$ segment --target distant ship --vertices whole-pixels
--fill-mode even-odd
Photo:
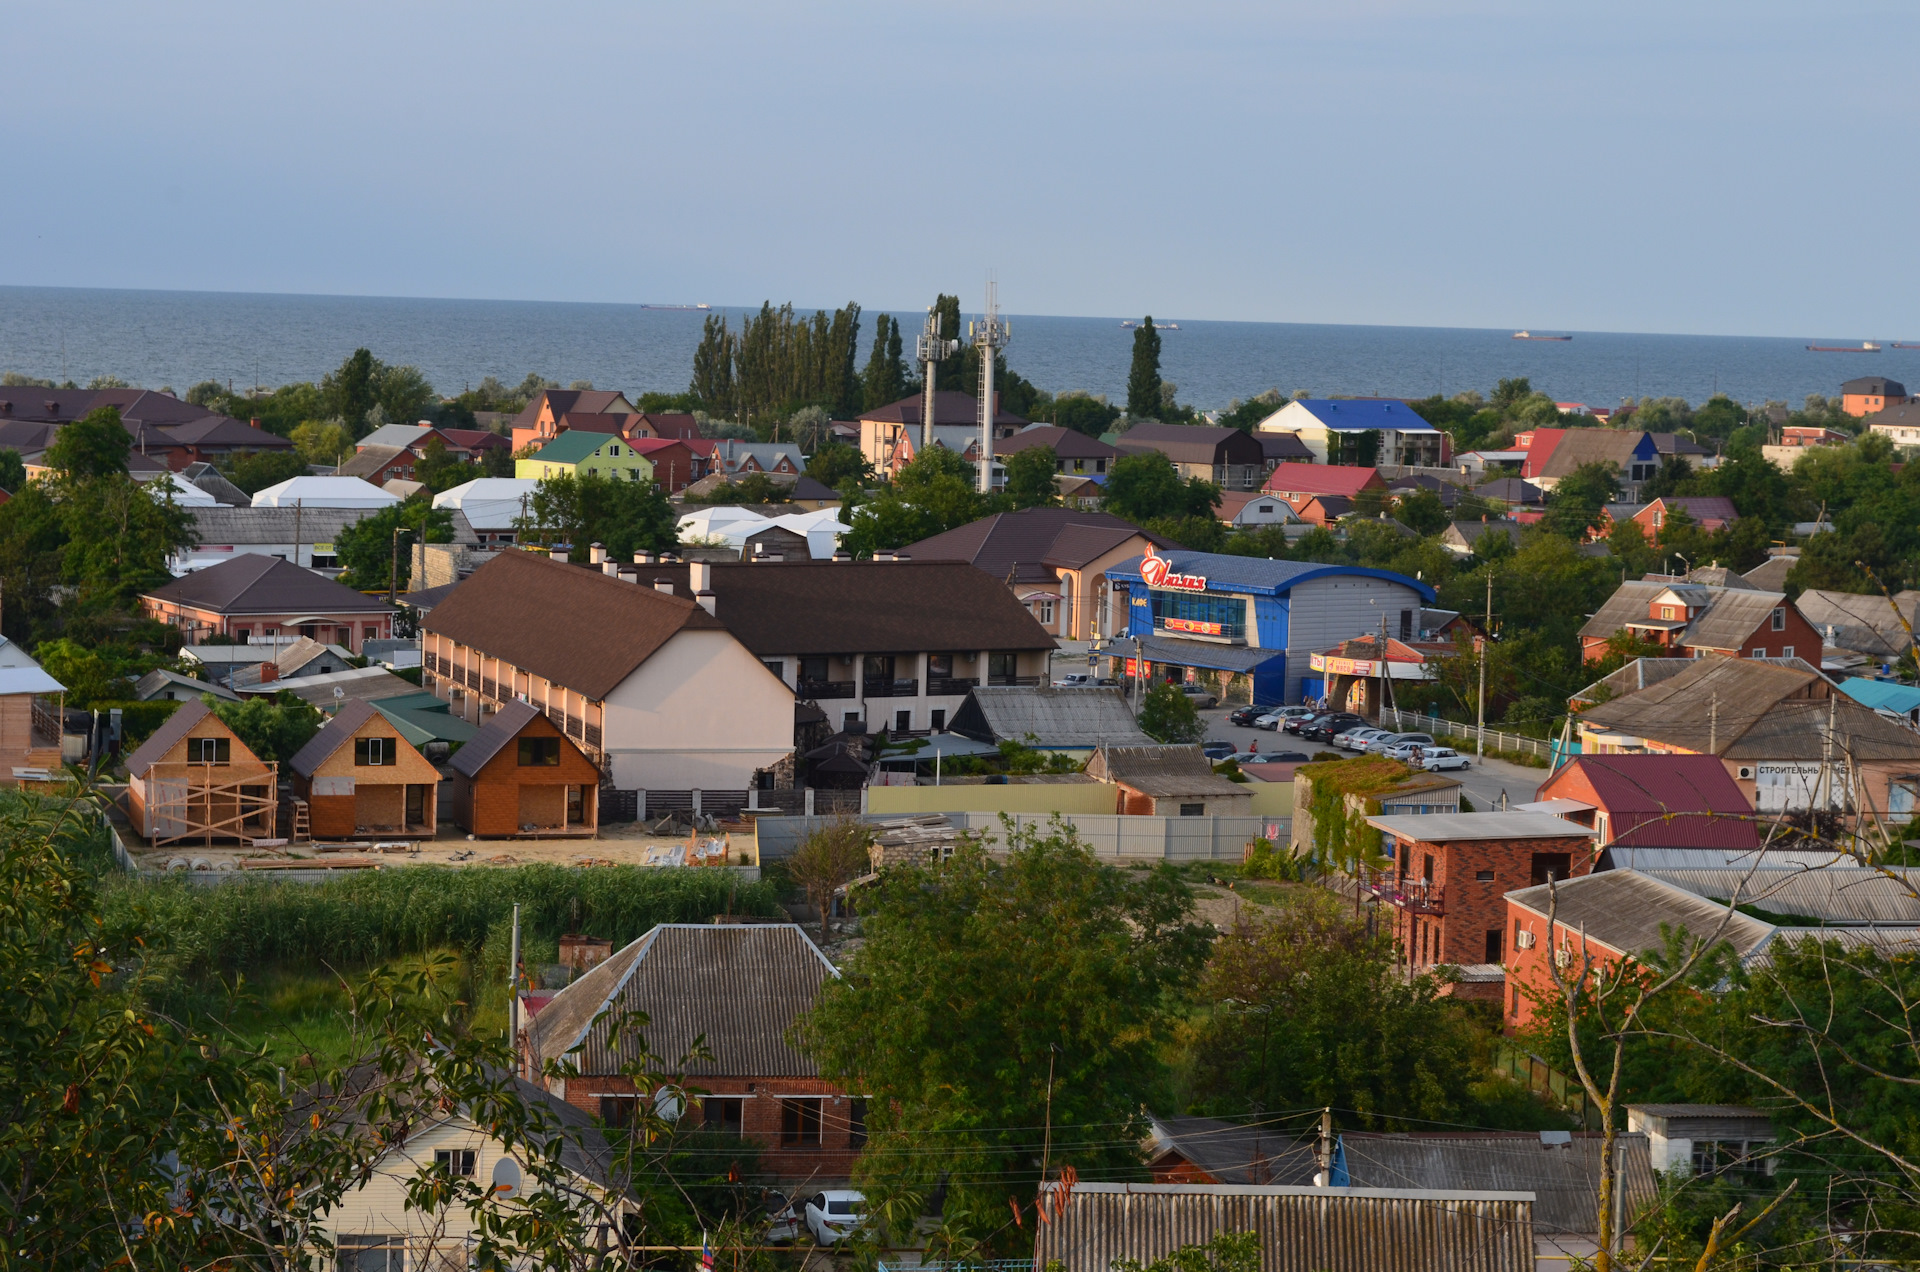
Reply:
[[[1810,351],[1823,352],[1858,353],[1875,352],[1881,351],[1881,345],[1870,341],[1864,341],[1858,346],[1831,346],[1809,345],[1805,348]]]
[[[1920,349],[1920,343],[1910,342],[1892,342],[1891,347],[1897,349]]]
[[[676,311],[707,311],[711,309],[712,305],[704,304],[683,304],[679,305],[667,304],[643,304],[638,307],[642,309]]]
[[[1549,341],[1564,342],[1573,340],[1572,335],[1537,335],[1525,330],[1514,332],[1512,338],[1516,340]]]
[[[1155,330],[1181,330],[1178,322],[1156,323]],[[1137,329],[1143,324],[1130,320],[1123,320],[1120,325],[1124,329]]]

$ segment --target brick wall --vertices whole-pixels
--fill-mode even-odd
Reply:
[[[1397,851],[1411,854],[1394,868],[1409,880],[1424,878],[1426,857],[1433,857],[1433,885],[1443,899],[1441,914],[1415,913],[1393,907],[1394,932],[1405,956],[1417,965],[1481,963],[1504,960],[1511,946],[1505,893],[1532,885],[1535,854],[1566,854],[1569,858],[1568,878],[1588,874],[1593,863],[1592,839],[1583,835],[1545,839],[1453,841],[1441,844],[1401,841]],[[1501,933],[1498,952],[1488,950],[1488,933]]]
[[[1510,948],[1506,964],[1506,999],[1502,1014],[1508,1033],[1533,1025],[1543,1002],[1551,1002],[1557,995],[1549,964],[1555,948],[1570,947],[1576,960],[1580,959],[1581,934],[1564,924],[1557,925],[1553,940],[1548,940],[1546,919],[1530,909],[1509,902],[1506,930],[1507,945],[1515,946],[1515,932],[1526,931],[1534,937],[1531,949]],[[1596,972],[1618,962],[1622,954],[1587,937],[1586,954],[1594,960]]]
[[[811,1187],[824,1187],[849,1179],[859,1152],[851,1119],[855,1103],[823,1079],[811,1077],[752,1078],[707,1076],[688,1079],[688,1084],[714,1096],[730,1095],[741,1098],[741,1135],[758,1143],[760,1168],[784,1179],[806,1181]],[[596,1116],[602,1116],[602,1098],[635,1095],[633,1083],[622,1075],[570,1077],[566,1085],[566,1102]],[[818,1146],[783,1143],[783,1101],[797,1098],[820,1100],[820,1130]],[[700,1097],[693,1098],[686,1116],[698,1124],[705,1116]]]

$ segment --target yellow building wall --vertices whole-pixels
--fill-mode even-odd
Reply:
[[[1251,815],[1273,818],[1289,818],[1293,815],[1294,803],[1294,788],[1292,783],[1263,782],[1255,780],[1247,784],[1252,790]]]

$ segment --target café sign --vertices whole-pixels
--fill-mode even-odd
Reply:
[[[1174,573],[1170,562],[1156,553],[1149,544],[1141,561],[1141,575],[1150,588],[1204,592],[1207,586],[1206,576]]]

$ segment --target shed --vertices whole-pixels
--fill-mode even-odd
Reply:
[[[277,816],[277,765],[260,760],[205,703],[196,699],[184,702],[127,760],[128,782],[126,806],[130,821],[141,836],[156,846],[187,840],[213,841],[273,837]]]
[[[1121,814],[1168,816],[1250,816],[1252,796],[1249,788],[1218,775],[1198,746],[1102,746],[1095,751],[1087,766],[1087,774],[1117,787],[1116,812]]]
[[[591,760],[549,720],[530,704],[515,700],[494,713],[452,759],[451,814],[456,823],[474,835],[593,835],[597,829],[597,795],[601,774]]]
[[[1141,730],[1119,689],[1087,687],[1083,688],[988,686],[974,686],[954,716],[949,730],[982,743],[1023,742],[1044,750],[1089,752],[1100,746],[1152,747],[1154,741]]]
[[[1694,1173],[1714,1170],[1726,1165],[1751,1161],[1756,1151],[1761,1151],[1777,1139],[1767,1112],[1747,1106],[1691,1104],[1645,1104],[1627,1106],[1629,1130],[1646,1135],[1654,1170]]]
[[[432,836],[436,831],[438,771],[405,739],[396,725],[365,699],[355,699],[342,708],[290,761],[296,793],[309,803],[311,833],[317,838],[343,839],[384,834]]]

